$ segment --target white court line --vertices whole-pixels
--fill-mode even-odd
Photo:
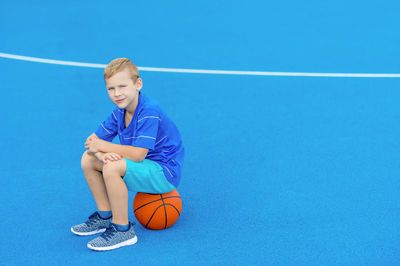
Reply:
[[[219,70],[191,69],[169,68],[145,67],[138,67],[139,70],[143,71],[162,72],[185,73],[208,74],[242,75],[265,76],[285,76],[308,77],[347,77],[370,78],[400,78],[400,74],[392,74],[358,73],[320,73],[298,72],[275,72],[253,71],[241,71]],[[24,56],[4,53],[0,53],[0,58],[6,58],[27,61],[61,65],[76,66],[83,67],[100,68],[104,68],[107,64],[85,63],[79,62],[48,59],[33,57]]]

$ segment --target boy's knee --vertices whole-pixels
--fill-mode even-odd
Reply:
[[[103,165],[103,174],[105,177],[110,176],[118,175],[119,176],[124,176],[126,171],[126,164],[125,160],[120,160],[116,161],[110,161]]]
[[[91,169],[95,168],[95,161],[98,159],[95,156],[87,151],[85,151],[82,156],[81,161],[81,167],[83,170],[87,169]]]

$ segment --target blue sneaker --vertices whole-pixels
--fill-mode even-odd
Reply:
[[[111,250],[125,246],[134,245],[137,241],[137,237],[135,233],[133,228],[133,224],[129,221],[129,228],[125,231],[119,231],[115,224],[111,223],[110,225],[104,233],[98,237],[94,239],[87,244],[87,247],[93,250],[98,251],[104,251]]]
[[[112,220],[112,217],[105,219],[100,216],[97,211],[91,215],[86,222],[75,226],[71,227],[71,230],[74,234],[82,236],[87,236],[103,232],[105,232],[107,227],[109,227]]]

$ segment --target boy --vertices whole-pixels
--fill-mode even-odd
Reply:
[[[102,232],[104,233],[87,244],[88,248],[95,250],[109,250],[135,244],[137,240],[132,224],[128,219],[128,191],[144,192],[158,194],[170,192],[179,185],[184,153],[181,137],[175,125],[158,105],[140,92],[142,83],[137,67],[128,58],[119,58],[109,62],[104,71],[104,78],[110,99],[117,106],[110,115],[86,141],[85,146],[86,150],[82,156],[81,165],[85,178],[97,205],[98,210],[91,215],[86,222],[72,227],[71,230],[74,234],[87,236]],[[118,135],[121,145],[110,142]]]

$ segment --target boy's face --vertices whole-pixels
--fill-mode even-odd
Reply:
[[[125,69],[115,74],[111,77],[105,81],[107,90],[110,98],[114,104],[115,104],[120,108],[130,110],[133,106],[138,96],[138,92],[142,87],[142,80],[138,77],[134,82],[129,71],[126,67]]]

